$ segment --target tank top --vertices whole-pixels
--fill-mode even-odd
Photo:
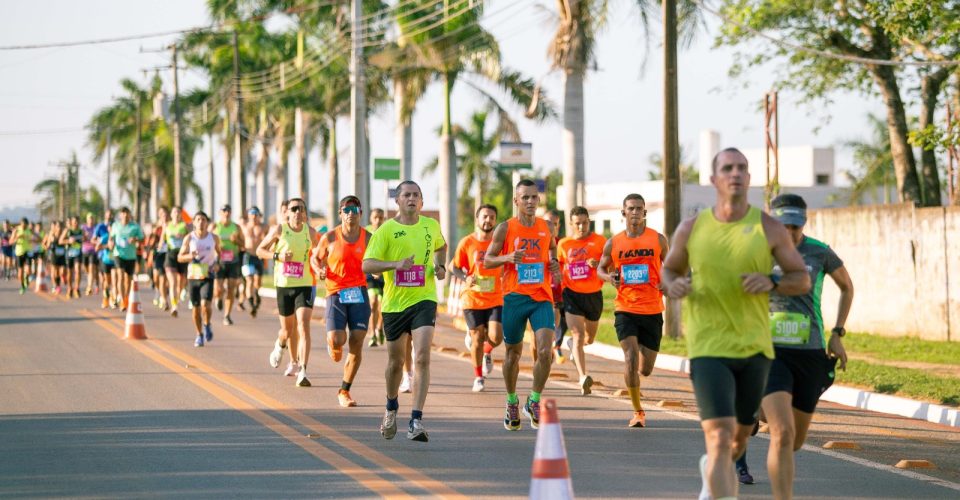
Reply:
[[[276,260],[274,266],[274,274],[275,286],[287,288],[313,286],[313,278],[309,268],[309,256],[312,244],[310,237],[309,227],[305,223],[299,233],[295,231],[285,223],[281,227],[281,233],[278,241],[275,246],[275,251],[281,258]],[[291,262],[282,262],[282,256],[288,251],[292,253]]]
[[[95,245],[92,240],[94,236],[94,227],[87,225],[82,225],[81,230],[83,234],[82,251],[85,254],[89,254],[95,252]]]
[[[188,279],[197,280],[208,279],[210,275],[210,267],[215,264],[217,259],[216,252],[216,243],[212,233],[208,232],[204,237],[200,238],[194,233],[191,238],[188,250],[192,256],[194,252],[198,252],[198,257],[188,264]]]
[[[31,249],[31,240],[33,236],[32,230],[28,229],[24,229],[19,232],[17,239],[15,241],[15,255],[21,256],[32,250]]]
[[[358,240],[352,243],[347,241],[344,235],[342,226],[338,226],[332,232],[334,239],[331,243],[326,234],[323,239],[321,252],[326,254],[327,268],[325,286],[328,297],[347,288],[361,287],[366,285],[366,277],[362,270],[362,263],[366,248],[366,239],[368,232],[361,228]]]
[[[620,276],[620,283],[615,300],[615,311],[646,315],[659,314],[664,310],[663,295],[658,287],[661,282],[661,249],[659,233],[647,227],[639,236],[630,238],[625,230],[612,237],[611,252],[611,263]]]
[[[156,242],[155,247],[157,253],[166,253],[168,250],[168,246],[165,238],[161,238],[163,230],[161,226],[154,229],[154,235],[156,238]]]
[[[226,224],[217,224],[212,231],[220,238],[222,251],[221,258],[222,262],[235,262],[239,257],[239,247],[236,243],[232,241],[233,236],[240,230],[239,226],[232,222]]]
[[[170,222],[165,229],[165,237],[168,247],[168,251],[178,251],[182,246],[184,238],[187,233],[187,227],[185,223],[181,221],[182,222],[176,223]]]
[[[683,305],[683,317],[690,358],[705,357],[746,358],[759,353],[773,360],[774,354],[769,327],[769,298],[767,293],[749,294],[742,290],[741,274],[754,272],[769,274],[773,266],[773,258],[762,226],[760,209],[751,206],[745,216],[739,221],[725,223],[717,220],[711,208],[703,210],[697,216],[687,244],[692,288]]]
[[[552,277],[549,267],[549,251],[552,238],[547,221],[541,218],[536,218],[533,226],[527,227],[521,224],[518,218],[515,217],[507,220],[507,230],[504,244],[501,255],[509,254],[517,250],[525,252],[521,264],[508,263],[504,265],[503,278],[503,286],[504,294],[515,293],[528,296],[538,302],[553,302],[553,295],[551,291]]]
[[[575,292],[584,294],[595,293],[602,289],[603,282],[598,276],[595,269],[587,265],[590,259],[600,260],[606,240],[604,237],[595,233],[592,233],[582,240],[571,237],[564,238],[559,241],[557,252],[561,268],[562,282],[563,288],[569,289]]]

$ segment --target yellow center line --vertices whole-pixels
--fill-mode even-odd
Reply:
[[[401,490],[393,483],[344,457],[304,435],[292,427],[282,422],[196,373],[173,361],[147,346],[147,343],[157,345],[159,341],[132,341],[128,344],[147,357],[189,381],[223,402],[291,442],[299,446],[312,455],[334,467],[368,489],[385,498],[406,499],[416,498]],[[114,324],[115,320],[86,310],[79,310],[80,314],[88,318],[108,332],[121,339],[124,339],[124,331]],[[216,374],[207,373],[217,379]]]
[[[177,358],[243,393],[268,408],[278,412],[311,430],[320,434],[343,447],[390,472],[404,478],[418,487],[444,497],[466,499],[468,497],[450,487],[445,483],[430,477],[342,433],[331,427],[316,420],[297,410],[293,409],[256,388],[231,375],[226,374],[206,363],[160,340],[152,339],[148,341],[165,352]],[[109,318],[121,325],[120,319]]]

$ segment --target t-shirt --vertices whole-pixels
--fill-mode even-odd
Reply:
[[[129,238],[136,238],[142,240],[144,237],[141,227],[134,221],[124,225],[116,221],[111,228],[110,236],[114,240],[115,248],[115,253],[118,258],[126,260],[136,260],[138,244],[129,242]]]
[[[413,256],[414,265],[411,269],[404,271],[389,270],[383,273],[385,285],[382,312],[401,312],[418,303],[429,300],[437,302],[433,254],[446,244],[437,220],[419,215],[418,223],[411,225],[403,225],[395,219],[388,219],[374,234],[367,247],[364,259],[374,259],[382,261],[399,261]]]
[[[462,270],[469,276],[474,276],[476,282],[470,287],[464,287],[461,293],[461,308],[466,309],[475,309],[479,310],[488,309],[503,305],[503,298],[501,278],[502,272],[502,267],[488,269],[483,266],[485,254],[492,240],[480,241],[474,234],[470,234],[461,240],[454,255],[454,265]]]
[[[770,293],[770,330],[775,346],[779,348],[808,349],[825,349],[827,341],[824,330],[820,306],[822,289],[825,275],[829,274],[843,266],[843,262],[826,244],[805,235],[797,248],[803,259],[812,284],[810,291],[806,294],[798,296],[784,296],[774,291]],[[783,274],[779,266],[773,266],[773,274]]]
[[[592,233],[582,240],[571,237],[567,237],[560,240],[557,253],[561,269],[563,287],[578,293],[594,293],[600,291],[604,282],[599,278],[595,269],[587,264],[588,259],[594,259],[599,263],[606,240],[602,235]]]
[[[357,241],[350,243],[345,239],[342,226],[338,226],[333,231],[329,232],[322,237],[318,255],[320,259],[326,258],[327,267],[325,285],[327,295],[331,296],[343,290],[356,287],[362,287],[366,285],[366,277],[362,270],[362,262],[366,248],[366,238],[369,233],[365,229],[360,229]]]
[[[658,314],[664,311],[663,295],[659,288],[662,264],[661,255],[660,235],[653,229],[645,228],[642,234],[634,238],[629,237],[625,231],[613,236],[611,247],[611,264],[620,275],[620,284],[615,301],[615,311],[647,315]]]

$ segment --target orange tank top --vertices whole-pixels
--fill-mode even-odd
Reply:
[[[507,231],[503,247],[502,254],[508,254],[520,249],[524,254],[521,264],[508,263],[504,265],[503,278],[503,287],[504,295],[514,293],[530,296],[536,302],[553,302],[553,296],[551,291],[552,277],[549,264],[550,258],[549,252],[552,239],[548,224],[544,219],[536,218],[533,227],[523,226],[517,217],[507,220]]]
[[[587,263],[591,260],[599,261],[602,256],[603,248],[606,242],[604,237],[595,233],[592,233],[583,239],[568,237],[559,240],[557,253],[561,267],[563,287],[582,294],[594,293],[602,289],[603,282],[598,276],[595,269]]]
[[[455,265],[467,274],[474,276],[474,283],[472,287],[464,287],[461,293],[461,305],[463,309],[489,309],[503,304],[503,297],[501,279],[503,268],[486,269],[483,265],[484,257],[491,241],[480,241],[472,234],[461,240],[454,257]]]
[[[366,286],[366,277],[362,270],[362,262],[366,247],[367,231],[361,227],[359,239],[352,243],[347,241],[342,231],[342,226],[338,226],[333,231],[333,242],[328,235],[323,235],[320,257],[326,257],[327,265],[325,285],[328,297],[344,289],[356,287]]]
[[[646,227],[644,231],[639,237],[630,238],[625,231],[617,234],[612,238],[611,253],[612,266],[620,273],[620,284],[615,301],[615,311],[647,315],[660,313],[664,310],[663,295],[658,287],[661,281],[661,247],[658,232]]]

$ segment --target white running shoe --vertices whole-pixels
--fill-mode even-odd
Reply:
[[[381,435],[386,439],[392,439],[396,435],[397,427],[396,420],[397,410],[386,410],[380,428]]]
[[[180,302],[182,302],[186,301],[187,297],[187,293],[186,289],[182,289],[184,290],[181,290],[179,295],[180,299]]]
[[[471,336],[469,332],[466,332],[464,338],[465,348],[466,346],[467,351],[471,351],[472,349],[472,340]]]
[[[488,376],[492,373],[494,365],[493,366],[492,354],[488,353],[483,355],[483,370],[482,372],[484,376]]]
[[[590,375],[586,375],[580,379],[579,384],[581,388],[581,395],[590,395],[592,391],[591,392],[591,388],[593,384],[593,380]]]
[[[285,376],[292,376],[296,375],[299,371],[299,365],[295,363],[292,361],[290,361],[284,373]]]
[[[399,388],[399,393],[409,393],[413,391],[411,391],[413,376],[405,372],[404,371],[402,378]]]
[[[480,392],[484,391],[484,384],[485,382],[483,377],[476,377],[473,384],[472,391],[475,392]]]
[[[705,454],[701,456],[699,463],[699,467],[702,483],[702,488],[698,497],[698,500],[714,500],[710,492],[708,479],[706,473],[708,458],[709,457]]]
[[[275,346],[269,357],[269,362],[270,366],[274,368],[278,368],[282,360],[284,350],[284,346],[281,346],[279,340],[275,341]]]
[[[428,435],[423,426],[421,419],[412,419],[408,426],[407,439],[420,442],[428,442]]]
[[[305,372],[305,368],[301,366],[297,375],[296,386],[301,387],[311,387],[311,383],[307,378]]]

